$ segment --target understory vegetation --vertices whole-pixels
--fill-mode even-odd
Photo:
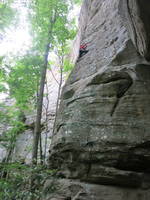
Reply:
[[[33,167],[17,162],[19,163],[1,163],[0,166],[0,199],[5,200],[32,200],[30,199],[36,200],[40,200],[43,195],[43,186],[46,180],[55,177],[56,171],[47,169],[45,166],[38,165],[33,168]],[[49,193],[53,192],[55,189],[55,185],[49,187]],[[32,186],[31,183],[31,175],[32,177]]]
[[[75,6],[79,6],[82,2],[79,0],[30,0],[25,2],[12,0],[5,0],[0,2],[0,42],[5,44],[0,47],[0,104],[0,127],[0,148],[5,149],[6,154],[0,164],[0,200],[36,200],[40,199],[42,195],[42,188],[47,178],[55,176],[56,172],[53,170],[47,168],[46,159],[46,150],[49,145],[46,138],[45,146],[41,147],[42,116],[43,104],[43,98],[46,97],[49,103],[47,85],[47,71],[52,71],[52,67],[58,68],[60,78],[56,81],[59,86],[57,92],[56,117],[59,106],[59,102],[63,81],[63,74],[67,72],[68,75],[74,67],[70,60],[70,55],[72,42],[76,36],[77,30],[76,20],[71,13]],[[34,129],[34,135],[32,147],[32,161],[31,165],[28,165],[23,161],[14,162],[12,158],[18,135],[22,134],[24,132],[29,128],[25,122],[27,116],[34,113],[35,117],[32,129]],[[10,40],[10,47],[7,37],[11,32],[12,36],[16,29],[22,29],[23,21],[28,27],[31,41],[29,46],[20,46],[20,50],[15,53],[14,49],[10,51],[11,47],[11,37]],[[48,118],[47,106],[45,114],[45,124],[48,123]],[[55,117],[53,131],[55,127],[56,118]],[[20,38],[15,38],[17,42]],[[41,152],[44,147],[45,151]],[[54,190],[53,186],[50,190]],[[5,45],[8,42],[7,47]]]

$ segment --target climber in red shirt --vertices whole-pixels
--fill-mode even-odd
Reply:
[[[85,49],[87,48],[87,44],[81,44],[80,47],[79,54],[79,58],[80,58],[88,52],[90,50]]]

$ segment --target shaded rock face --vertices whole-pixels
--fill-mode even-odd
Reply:
[[[78,181],[61,179],[62,180],[47,180],[44,190],[45,195],[43,195],[43,199],[46,200],[106,200],[134,200],[146,200],[150,198],[150,192],[149,190],[145,191],[146,190],[136,189],[124,188],[112,186],[107,186],[94,184],[84,183],[79,183]],[[55,193],[53,193],[49,194],[48,192],[50,188],[55,182]]]
[[[120,14],[123,18],[131,38],[138,52],[142,55],[148,60],[150,59],[150,51],[149,53],[150,47],[150,26],[149,22],[150,18],[150,2],[148,2],[145,0],[130,0],[132,1],[127,0],[125,1],[120,1],[120,5],[119,10],[120,10]]]
[[[104,187],[100,185],[113,185],[122,187],[141,188],[148,189],[150,186],[150,87],[150,63],[147,61],[150,59],[149,42],[150,29],[149,24],[150,8],[146,1],[138,0],[85,0],[81,9],[80,24],[80,37],[81,43],[88,43],[88,48],[89,52],[77,61],[75,67],[70,76],[63,90],[61,98],[61,103],[57,120],[57,124],[50,151],[50,167],[59,169],[61,176],[86,182],[99,184],[99,188]],[[137,192],[131,199],[147,200],[150,198],[142,194],[137,197]],[[107,200],[116,198],[109,197],[105,195],[101,198],[94,197],[89,199]],[[119,197],[117,199],[126,200],[131,198],[124,197],[118,192]],[[111,193],[110,186],[106,189]]]

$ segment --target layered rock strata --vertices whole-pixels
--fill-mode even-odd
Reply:
[[[117,199],[125,200],[129,199],[136,200],[149,200],[150,176],[150,78],[150,65],[149,61],[150,57],[150,40],[149,42],[150,27],[149,23],[150,17],[150,4],[145,0],[85,0],[81,9],[79,34],[80,38],[80,43],[87,43],[89,52],[85,55],[77,60],[74,68],[62,92],[60,108],[57,120],[57,124],[50,151],[50,167],[59,170],[61,176],[65,178],[77,180],[92,184],[98,184],[100,191],[103,187],[107,188],[108,196],[111,191],[111,186],[115,186],[115,191],[118,195]],[[121,196],[119,186],[125,191],[127,187],[134,188],[135,196],[129,198]],[[88,199],[99,200],[116,199],[105,195],[102,197],[93,197]],[[138,195],[139,188],[141,190],[146,189],[146,193]],[[85,198],[75,198],[79,200]]]

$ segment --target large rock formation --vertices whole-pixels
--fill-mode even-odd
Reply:
[[[75,67],[70,76],[63,90],[55,134],[53,137],[50,156],[50,167],[59,170],[61,176],[68,179],[78,179],[79,188],[77,193],[84,189],[84,195],[79,196],[73,195],[69,199],[78,200],[88,199],[91,200],[150,200],[150,133],[150,63],[148,62],[150,59],[150,26],[149,22],[150,18],[150,5],[149,1],[143,0],[85,0],[81,9],[79,38],[81,43],[88,43],[89,52],[81,58],[77,60]],[[89,187],[94,188],[91,194]],[[87,183],[80,185],[79,181]],[[58,197],[48,199],[62,199]],[[64,199],[69,198],[64,195]]]

